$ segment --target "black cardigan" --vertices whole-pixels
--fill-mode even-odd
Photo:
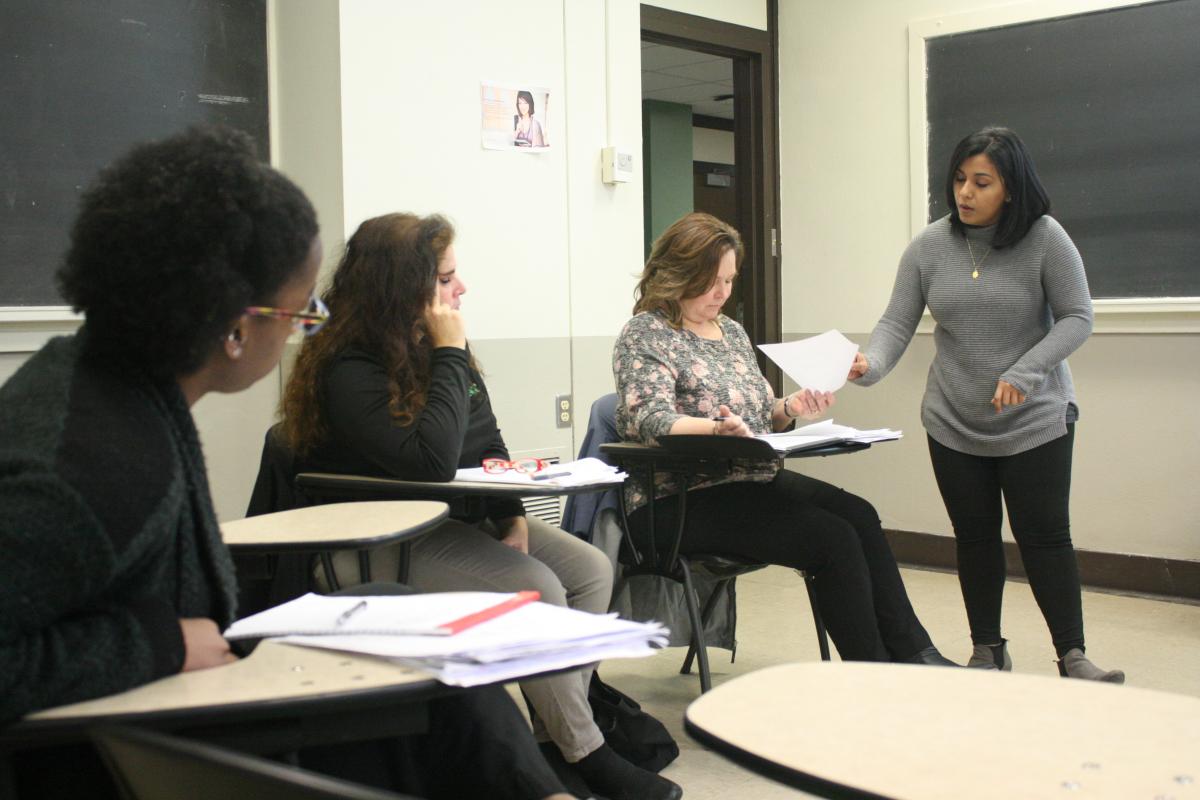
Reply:
[[[0,725],[37,709],[116,693],[181,670],[184,653],[179,617],[209,617],[223,627],[233,621],[236,605],[233,568],[213,514],[200,444],[184,396],[175,382],[160,383],[93,365],[83,354],[86,329],[78,336],[54,339],[25,363],[0,390]]]
[[[299,461],[298,470],[372,475],[410,480],[451,481],[457,468],[478,467],[486,457],[509,458],[481,375],[471,367],[466,349],[444,346],[433,351],[430,382],[425,405],[409,425],[399,425],[389,411],[388,375],[380,359],[357,348],[347,348],[335,357],[323,376],[322,391],[330,436]],[[476,522],[484,516],[495,521],[525,514],[521,502],[512,498],[488,497],[482,510],[462,503],[452,504],[451,516]]]

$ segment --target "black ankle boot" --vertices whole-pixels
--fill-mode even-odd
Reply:
[[[905,663],[949,667],[960,667],[962,666],[948,659],[941,654],[935,646],[932,645],[919,651],[910,657],[903,659],[901,663]]]
[[[652,772],[640,768],[626,760],[605,743],[599,748],[572,765],[594,792],[612,800],[679,800],[682,796],[682,789],[676,784]]]
[[[568,793],[578,798],[586,798],[592,796],[592,790],[572,764],[568,763],[563,756],[557,745],[552,742],[541,742],[539,747],[545,759]]]

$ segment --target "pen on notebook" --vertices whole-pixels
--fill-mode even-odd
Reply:
[[[438,632],[444,635],[453,635],[484,622],[489,621],[523,606],[540,599],[540,593],[535,590],[521,590],[502,602],[452,621],[442,624],[437,627]]]
[[[348,620],[358,612],[367,607],[367,600],[362,600],[339,615],[336,619],[334,625],[336,627],[340,627],[345,624]]]
[[[532,474],[532,480],[539,481],[568,476],[572,474],[570,471],[558,471],[560,472]]]

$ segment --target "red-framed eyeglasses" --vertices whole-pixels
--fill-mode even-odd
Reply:
[[[549,466],[549,462],[539,458],[523,458],[512,461],[496,458],[490,458],[482,460],[482,467],[485,473],[498,474],[511,470],[525,474],[531,474],[544,469]]]
[[[248,307],[243,310],[246,315],[289,320],[295,332],[303,332],[305,336],[310,336],[316,333],[323,327],[330,317],[330,312],[320,298],[314,295],[310,299],[308,306],[302,311],[292,311],[271,307],[254,306]]]

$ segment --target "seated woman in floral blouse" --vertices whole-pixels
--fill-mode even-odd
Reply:
[[[708,214],[692,213],[675,222],[655,243],[639,283],[633,317],[624,327],[614,348],[613,365],[618,393],[617,428],[626,440],[651,443],[663,433],[744,436],[787,429],[797,417],[816,418],[834,401],[832,394],[801,390],[779,400],[759,370],[748,335],[738,323],[721,314],[744,251],[735,229]],[[819,610],[842,659],[953,665],[938,652],[913,610],[875,510],[868,501],[819,480],[780,468],[776,461],[747,464],[724,479],[689,485],[689,521],[680,552],[720,553],[800,569],[813,576]],[[675,487],[660,483],[656,495],[656,530],[668,531],[679,500]],[[627,493],[634,534],[647,528],[646,486],[632,486]]]

